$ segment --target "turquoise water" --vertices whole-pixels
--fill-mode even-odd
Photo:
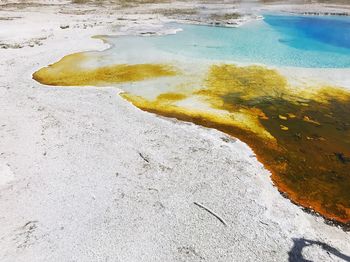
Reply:
[[[345,17],[294,16],[276,15],[265,15],[263,20],[251,22],[238,28],[228,28],[207,26],[170,24],[169,27],[180,28],[184,30],[174,35],[145,37],[121,37],[109,39],[116,45],[112,51],[136,48],[128,54],[140,58],[144,56],[146,61],[157,52],[195,58],[221,60],[237,62],[257,63],[269,65],[320,68],[350,68],[350,18]]]

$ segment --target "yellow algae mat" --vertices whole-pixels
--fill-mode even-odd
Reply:
[[[74,86],[93,85],[97,86],[165,78],[170,78],[184,74],[184,81],[180,86],[177,82],[170,91],[159,84],[159,94],[153,99],[131,92],[126,92],[121,95],[142,110],[217,129],[238,138],[248,144],[254,151],[259,159],[272,174],[272,179],[278,189],[294,202],[304,207],[312,209],[327,218],[345,224],[350,222],[350,93],[344,89],[330,86],[298,87],[291,86],[285,78],[276,71],[262,66],[248,66],[242,67],[230,64],[217,64],[209,66],[206,72],[198,76],[197,83],[186,83],[185,73],[173,66],[165,64],[119,64],[93,68],[81,66],[86,57],[82,53],[68,56],[56,63],[40,70],[33,74],[33,78],[43,84],[59,86]]]

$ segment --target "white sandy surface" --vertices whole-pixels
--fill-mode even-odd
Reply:
[[[118,11],[100,7],[60,5],[22,9],[1,8],[0,16],[22,17],[11,21],[0,20],[0,42],[12,44],[0,51],[0,261],[239,261],[300,261],[301,257],[315,261],[342,261],[350,257],[350,234],[337,227],[325,224],[322,218],[307,213],[280,195],[272,184],[268,173],[245,144],[217,131],[160,117],[141,111],[119,97],[117,88],[73,87],[51,87],[40,85],[31,79],[31,73],[69,53],[94,49],[101,50],[107,46],[100,41],[89,37],[98,34],[110,34],[118,32],[118,23],[132,24],[136,21],[117,21]],[[157,17],[145,14],[137,22],[144,27],[148,23],[161,24]],[[216,213],[226,222],[226,226],[210,213],[194,204],[198,202]],[[30,47],[33,38],[41,40]],[[59,25],[69,25],[68,29],[61,29]],[[318,242],[312,245],[304,239]],[[80,15],[68,13],[82,11]],[[17,44],[24,48],[11,48]]]

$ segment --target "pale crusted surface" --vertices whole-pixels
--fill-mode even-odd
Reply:
[[[279,194],[270,181],[269,176],[247,146],[216,131],[157,117],[137,109],[119,97],[116,88],[64,88],[43,86],[31,80],[31,73],[69,53],[93,49],[102,49],[107,47],[98,40],[89,39],[90,35],[112,33],[112,24],[123,23],[127,26],[125,32],[139,32],[139,24],[145,28],[153,28],[162,31],[161,21],[149,19],[149,15],[140,15],[136,25],[131,20],[116,21],[117,11],[108,17],[106,9],[78,15],[58,13],[58,6],[38,8],[40,15],[34,10],[0,11],[1,16],[21,16],[21,19],[0,21],[1,42],[23,45],[20,49],[0,49],[0,176],[3,182],[0,189],[0,261],[255,261],[287,261],[289,251],[296,260],[305,239],[322,242],[349,256],[350,252],[350,235],[337,227],[327,226],[322,219],[306,213]],[[340,260],[329,247],[316,244],[302,249],[304,257],[315,261]],[[222,217],[228,227],[192,202],[201,203]],[[29,45],[31,39],[45,37],[40,44]],[[68,29],[60,29],[60,25],[68,25]]]

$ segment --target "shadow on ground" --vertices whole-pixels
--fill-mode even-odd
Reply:
[[[289,258],[289,262],[311,262],[313,261],[304,258],[302,254],[303,249],[310,246],[314,245],[318,245],[320,247],[329,254],[331,254],[345,261],[350,261],[350,256],[344,254],[339,251],[335,248],[325,243],[318,241],[311,240],[303,238],[293,238],[293,245],[292,249],[288,252]]]

